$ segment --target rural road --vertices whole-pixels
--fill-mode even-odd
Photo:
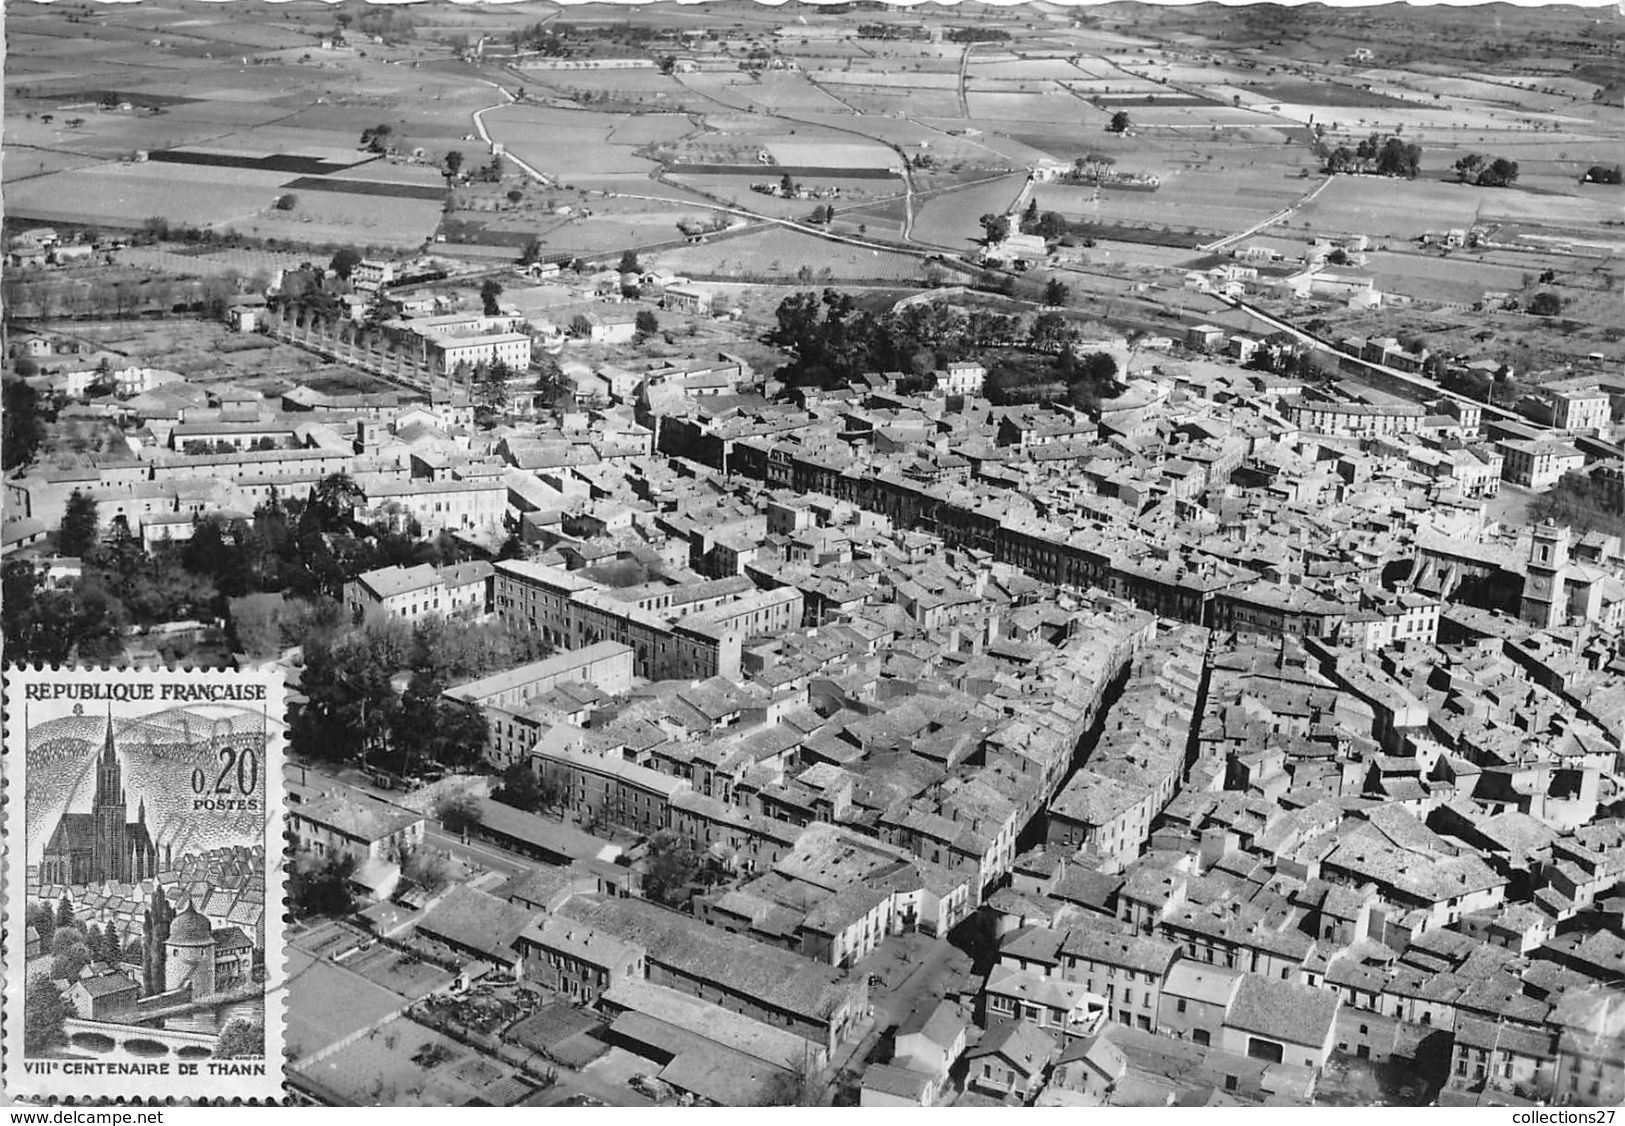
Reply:
[[[936,257],[936,253],[888,244],[875,243],[864,239],[839,234],[793,220],[769,216],[728,205],[620,192],[606,192],[604,196],[611,198],[637,200],[687,208],[700,208],[733,215],[756,222],[774,224],[823,239],[884,253],[899,254],[925,259]]]
[[[957,93],[961,114],[965,119],[970,120],[967,92],[967,74],[970,57],[976,45],[975,41],[967,43],[962,53],[959,69],[957,87]]]
[[[495,82],[487,80],[487,84],[498,90],[504,95],[505,101],[474,111],[471,115],[476,132],[489,149],[493,143],[482,118],[487,113],[514,103],[516,99],[505,87]],[[533,179],[545,185],[552,184],[550,179],[527,162],[508,151],[505,146],[502,156],[518,167]]]
[[[1332,181],[1332,176],[1326,175],[1322,181],[1297,201],[1246,230],[1197,248],[1202,253],[1213,253],[1224,249],[1288,218],[1300,208],[1313,201]]]

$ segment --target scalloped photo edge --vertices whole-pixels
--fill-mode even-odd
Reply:
[[[233,1103],[283,1101],[286,989],[285,794],[282,782],[286,709],[281,669],[13,667],[4,669],[4,783],[3,948],[4,997],[0,1010],[1,1083],[7,1098],[41,1100]],[[55,944],[38,931],[77,926],[83,940]],[[256,1011],[264,1046],[253,1035]]]

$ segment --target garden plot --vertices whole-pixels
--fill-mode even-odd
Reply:
[[[408,1003],[407,999],[291,945],[286,952],[289,974],[287,1018],[287,1046],[290,1057],[295,1060],[308,1056],[358,1031],[369,1027],[403,1010]]]
[[[455,976],[450,972],[404,951],[380,943],[368,951],[347,961],[346,968],[358,975],[397,994],[417,1000],[448,985]]]
[[[406,1019],[396,1019],[370,1032],[335,1054],[300,1070],[311,1080],[357,1105],[418,1106],[462,1106],[483,1095],[483,1087],[471,1085],[458,1075],[458,1066],[474,1056],[475,1052],[434,1031]]]

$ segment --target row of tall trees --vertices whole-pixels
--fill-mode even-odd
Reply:
[[[218,317],[239,297],[250,283],[224,277],[194,278],[79,276],[69,273],[22,269],[9,271],[0,288],[0,296],[11,315],[22,317],[92,317],[122,319],[150,312],[165,314],[192,312]]]

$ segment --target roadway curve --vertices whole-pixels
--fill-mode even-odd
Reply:
[[[484,123],[483,118],[485,114],[493,110],[515,103],[516,99],[504,86],[493,81],[484,80],[489,85],[501,92],[505,100],[475,111],[471,115],[476,132],[489,150],[493,143]],[[545,185],[549,185],[553,182],[544,174],[522,159],[513,154],[504,147],[503,158],[514,164],[533,179]]]

